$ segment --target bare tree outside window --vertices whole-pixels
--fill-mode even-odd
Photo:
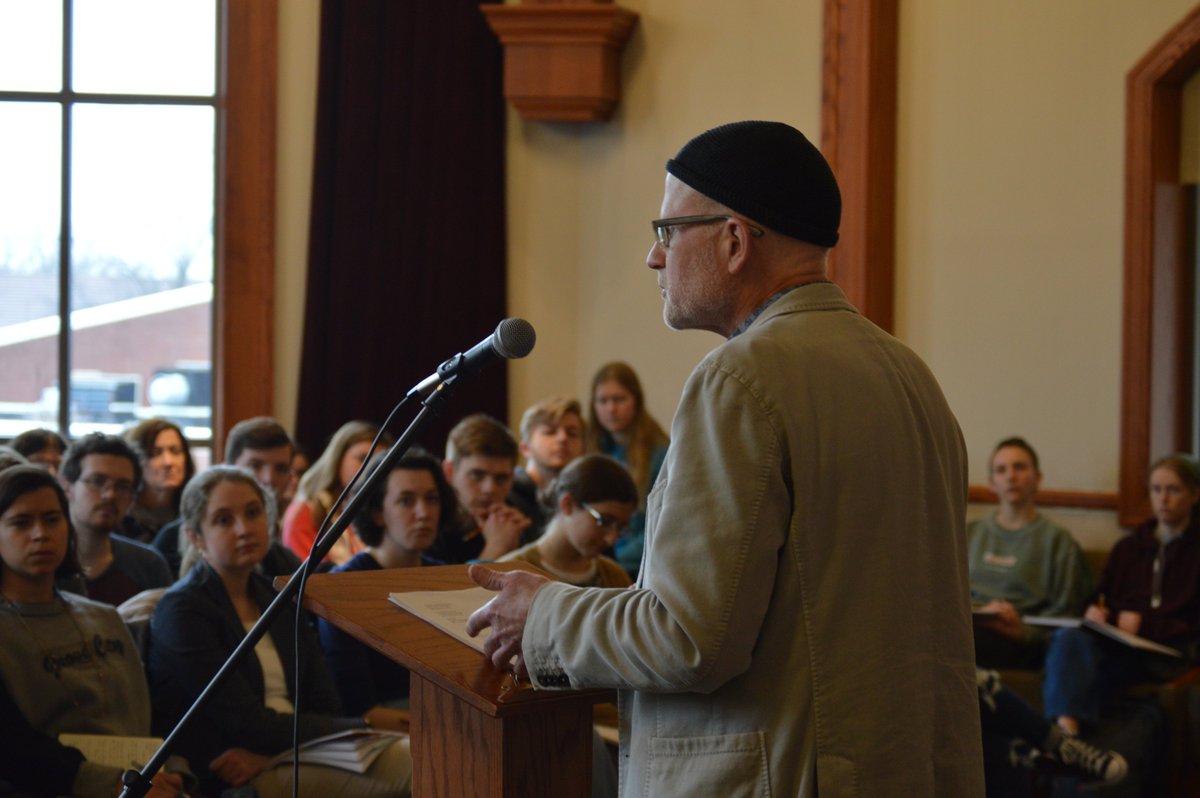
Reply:
[[[69,0],[62,2],[0,2],[0,30],[7,32],[0,53],[0,128],[7,132],[0,153],[0,374],[0,441],[36,425],[57,428],[73,437],[94,430],[115,431],[146,416],[163,415],[179,423],[193,441],[211,439],[212,380],[211,375],[218,62],[218,9],[215,0]]]

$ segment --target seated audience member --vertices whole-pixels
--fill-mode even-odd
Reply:
[[[641,563],[644,540],[646,498],[654,484],[666,456],[669,438],[657,421],[646,411],[643,391],[637,375],[629,365],[621,362],[612,362],[601,367],[592,379],[591,414],[587,427],[587,451],[608,454],[630,469],[641,498],[638,509],[628,527],[615,546],[616,561],[635,579]]]
[[[983,742],[986,795],[1007,798],[1034,798],[1032,770],[1037,769],[1048,775],[1078,775],[1086,781],[1110,784],[1122,781],[1128,772],[1128,764],[1120,753],[1097,748],[1065,732],[1048,721],[1004,685],[996,672],[977,669],[976,674]]]
[[[185,489],[181,510],[188,536],[203,558],[189,574],[164,594],[153,613],[148,666],[157,733],[169,731],[260,616],[274,594],[267,579],[254,571],[267,550],[275,500],[246,470],[221,464],[198,475]],[[260,798],[291,794],[292,765],[268,767],[271,757],[291,747],[293,722],[298,722],[300,741],[367,725],[361,717],[345,717],[313,633],[307,626],[296,627],[294,612],[278,612],[267,635],[210,696],[179,740],[179,750],[193,765],[207,794],[217,795],[228,786],[252,785]],[[300,766],[302,795],[408,795],[412,769],[406,739],[397,738],[363,775],[313,764]],[[297,671],[300,679],[301,713],[293,717]],[[294,636],[299,635],[300,659],[294,658]]]
[[[1040,669],[1048,636],[1045,630],[1022,623],[1021,615],[1069,616],[1078,614],[1092,586],[1092,576],[1080,548],[1069,533],[1040,514],[1034,502],[1041,479],[1037,454],[1025,440],[1013,437],[1000,442],[993,451],[989,468],[989,481],[1000,505],[993,515],[967,523],[970,584],[974,601],[983,606],[975,618],[976,661],[981,667]]]
[[[289,507],[283,521],[283,542],[302,559],[307,558],[326,519],[331,523],[337,520],[342,508],[335,505],[342,491],[371,453],[371,443],[378,432],[378,427],[365,421],[349,421],[336,431],[327,447],[300,480],[295,498]],[[325,559],[338,566],[365,548],[349,526]],[[391,445],[391,437],[386,435],[381,439],[380,447]]]
[[[360,539],[368,548],[344,564],[333,569],[333,573],[415,567],[441,564],[423,555],[436,538],[443,522],[453,519],[457,503],[437,460],[421,450],[411,450],[392,464],[384,480],[377,486],[354,518],[354,526]],[[402,665],[370,648],[323,620],[318,622],[322,647],[347,713],[365,717],[372,726],[377,726],[390,709],[406,706],[409,693],[409,673]],[[363,479],[380,466],[384,455],[376,454]]]
[[[25,456],[21,454],[11,447],[0,445],[0,471],[10,467],[18,465],[29,465],[31,464]]]
[[[160,528],[178,517],[180,499],[184,485],[196,473],[188,442],[179,426],[163,418],[150,418],[140,422],[125,432],[124,437],[142,457],[144,474],[142,487],[120,531],[127,537],[146,543],[152,541]]]
[[[525,466],[515,468],[509,501],[531,518],[531,527],[525,534],[525,539],[535,539],[541,534],[547,519],[538,493],[550,485],[563,468],[583,454],[583,441],[584,426],[582,410],[578,401],[561,397],[550,397],[528,408],[523,415],[520,428],[521,436],[519,448],[526,461]]]
[[[279,497],[279,504],[285,508],[293,501],[297,493],[300,480],[311,465],[311,461],[305,452],[293,441],[293,454],[291,460],[291,476],[288,484]]]
[[[83,579],[82,585],[75,579],[59,584],[60,588],[84,593],[92,599],[116,606],[144,590],[169,586],[173,580],[167,562],[151,547],[116,534],[138,491],[142,478],[140,459],[131,446],[120,437],[93,433],[78,440],[69,448],[59,475],[69,498],[71,520],[77,534],[78,557]]]
[[[279,500],[291,479],[292,441],[287,431],[273,418],[260,416],[238,422],[230,429],[225,446],[225,463],[247,469],[263,487],[269,488],[276,498],[277,518],[282,517],[287,505]],[[180,566],[188,545],[181,518],[161,528],[152,544],[167,560],[176,576],[180,575]],[[293,573],[300,563],[299,557],[282,544],[277,523],[271,530],[271,545],[267,555],[260,565],[261,572],[268,576]]]
[[[502,557],[502,561],[519,560],[531,563],[561,580],[574,585],[598,587],[627,587],[632,581],[618,563],[602,554],[617,538],[636,510],[638,495],[632,478],[625,467],[612,458],[602,455],[587,455],[574,461],[564,469],[549,489],[556,509],[543,535],[533,542]]]
[[[428,553],[432,557],[446,563],[460,563],[477,560],[494,560],[515,549],[523,542],[522,536],[530,527],[531,519],[517,508],[505,503],[512,484],[519,446],[506,426],[484,414],[474,414],[460,421],[449,433],[443,469],[456,494],[460,506],[455,520],[444,529]]]
[[[1133,648],[1081,627],[1056,630],[1046,657],[1043,698],[1046,715],[1072,735],[1091,730],[1100,719],[1103,700],[1116,688],[1139,681],[1166,681],[1180,674],[1196,656],[1200,637],[1200,524],[1197,519],[1200,496],[1200,468],[1191,456],[1177,454],[1160,459],[1150,468],[1149,484],[1154,516],[1115,544],[1103,570],[1098,587],[1084,616],[1181,651],[1186,656],[1181,659]]]
[[[75,574],[74,543],[66,497],[61,487],[47,470],[26,465],[0,472],[0,641],[0,723],[6,739],[0,750],[0,794],[72,796],[107,798],[119,794],[122,769],[89,761],[78,749],[57,742],[59,733],[142,736],[150,734],[150,700],[139,652],[114,608],[55,588],[55,579]],[[159,773],[148,795],[158,798],[179,795],[183,785],[179,774]]]
[[[49,470],[51,474],[56,475],[68,446],[66,440],[54,430],[41,428],[24,431],[12,439],[12,448],[25,457],[30,463]]]

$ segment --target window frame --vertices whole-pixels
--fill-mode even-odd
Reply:
[[[278,49],[278,0],[248,2],[220,1],[220,35],[221,83],[218,87],[217,180],[216,192],[213,346],[213,460],[219,461],[228,428],[241,419],[274,413],[274,292],[276,245],[276,156]]]
[[[214,255],[211,358],[213,383],[212,410],[213,458],[218,458],[226,432],[239,419],[273,412],[276,132],[278,27],[278,0],[258,0],[252,3],[217,0],[218,56],[216,99],[150,96],[148,102],[216,105]],[[61,136],[64,144],[61,196],[63,215],[60,225],[59,316],[63,321],[57,344],[57,371],[61,376],[71,372],[70,317],[70,172],[65,166],[73,103],[147,101],[147,96],[96,95],[62,89],[51,92],[4,92],[6,98],[60,103],[63,111]],[[60,394],[58,416],[70,423],[70,381]],[[62,54],[64,71],[69,74],[72,54],[67,40]],[[67,25],[72,0],[63,0],[63,24]]]
[[[1180,174],[1183,84],[1200,68],[1200,6],[1167,32],[1127,74],[1123,341],[1120,461],[1118,511],[1120,524],[1133,526],[1151,515],[1146,473],[1152,458],[1191,448],[1192,421],[1192,283],[1196,276],[1187,260],[1187,198]]]

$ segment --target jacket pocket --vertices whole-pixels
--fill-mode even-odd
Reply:
[[[671,738],[665,737],[650,738],[646,798],[716,796],[724,798],[770,798],[771,794],[764,735],[760,732],[716,736]]]

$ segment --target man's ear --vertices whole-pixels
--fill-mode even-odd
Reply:
[[[722,239],[723,253],[727,260],[726,266],[728,273],[732,275],[739,274],[745,267],[748,259],[749,249],[749,242],[751,235],[747,224],[736,219],[731,219],[726,222],[725,229],[726,234]]]
[[[442,467],[444,475],[449,482],[453,482],[454,472],[454,465],[452,459],[447,459],[442,462]]]
[[[569,515],[573,513],[576,508],[576,502],[570,494],[564,493],[559,499],[557,505],[558,512],[564,515]]]
[[[530,448],[527,442],[521,441],[519,444],[519,451],[522,458],[527,462],[530,460]]]

